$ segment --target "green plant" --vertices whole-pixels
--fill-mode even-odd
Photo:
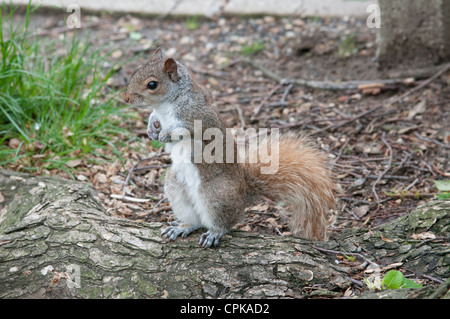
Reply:
[[[338,55],[342,57],[348,57],[353,55],[357,53],[357,49],[355,41],[356,33],[354,33],[344,37],[342,41],[340,43],[338,49]]]
[[[195,15],[195,16],[187,18],[185,22],[186,29],[190,31],[192,31],[196,30],[200,27],[200,23],[198,18],[199,17]]]
[[[406,188],[402,188],[396,189],[398,188],[395,187],[391,188],[391,191],[384,191],[385,195],[392,197],[398,197],[402,198],[406,197],[409,193],[409,190],[405,189]]]
[[[437,180],[432,181],[434,182],[435,186],[441,193],[436,194],[436,196],[439,200],[443,200],[450,199],[450,180],[445,180],[443,181]]]
[[[164,147],[165,144],[161,142],[155,140],[151,140],[151,144],[153,148],[158,149],[162,147]]]
[[[423,286],[415,282],[404,277],[402,273],[399,271],[395,270],[391,270],[386,273],[381,282],[381,285],[382,289],[390,289],[411,288],[420,288]]]
[[[265,49],[265,45],[262,41],[258,41],[258,42],[251,43],[250,45],[245,45],[241,47],[241,53],[245,56],[249,56],[254,55]]]
[[[344,252],[343,255],[348,261],[352,262],[356,261],[356,258],[354,256],[345,254]]]
[[[396,270],[389,270],[384,276],[382,280],[379,275],[370,277],[364,279],[364,283],[368,286],[369,289],[374,290],[391,289],[414,288],[421,288],[421,285],[409,279],[405,278],[401,272]]]
[[[117,92],[108,88],[107,83],[116,70],[114,66],[104,67],[111,52],[107,52],[102,48],[95,48],[90,45],[88,36],[78,36],[75,31],[71,39],[67,36],[53,40],[37,37],[29,31],[29,22],[32,11],[29,3],[22,24],[12,25],[14,9],[9,9],[9,13],[5,14],[5,5],[0,6],[0,53],[1,57],[0,78],[0,165],[20,162],[24,170],[36,170],[38,166],[48,169],[58,168],[68,171],[72,169],[64,164],[69,160],[87,153],[97,155],[99,150],[108,148],[110,144],[105,142],[110,140],[118,134],[127,134],[119,125],[127,115],[117,103]],[[12,139],[19,145],[15,149],[8,146]]]

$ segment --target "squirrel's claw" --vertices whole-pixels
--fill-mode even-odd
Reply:
[[[199,245],[203,246],[205,248],[209,248],[212,246],[218,246],[220,238],[225,234],[223,233],[215,233],[208,230],[206,233],[202,234],[200,238]]]
[[[176,239],[180,234],[182,238],[185,238],[192,232],[199,228],[198,227],[190,226],[186,227],[178,226],[169,226],[162,231],[161,234],[163,238],[166,238],[172,241],[176,240]]]

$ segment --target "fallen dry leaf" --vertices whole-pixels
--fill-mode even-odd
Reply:
[[[384,84],[382,83],[370,83],[368,84],[363,84],[358,86],[358,90],[362,92],[362,94],[369,95],[376,95],[380,94],[381,90],[384,86]]]
[[[79,166],[82,162],[82,160],[80,159],[73,159],[75,160],[70,160],[65,163],[66,166],[73,168]]]
[[[385,238],[384,237],[380,235],[381,239],[386,242],[390,243],[393,242],[392,240]]]
[[[416,115],[424,113],[426,110],[426,100],[424,99],[413,107],[409,112],[408,116],[407,117],[408,120],[412,120]]]
[[[421,240],[430,239],[434,239],[437,237],[431,232],[424,232],[422,233],[418,233],[420,234],[413,233],[411,236],[412,239]]]
[[[19,139],[13,138],[9,140],[8,144],[9,148],[13,149],[17,149],[21,142]]]
[[[362,205],[364,206],[357,207],[354,212],[355,212],[356,215],[361,218],[362,217],[366,215],[369,210],[369,205]]]
[[[277,223],[276,219],[271,217],[272,218],[268,218],[265,220],[273,226],[275,227],[279,227],[281,226]]]

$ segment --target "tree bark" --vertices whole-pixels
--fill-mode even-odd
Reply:
[[[450,0],[379,0],[381,15],[381,27],[378,31],[377,36],[377,46],[378,44],[377,56],[380,68],[394,68],[410,70],[427,67],[447,61],[450,61]]]
[[[354,269],[336,262],[336,254],[328,251],[339,251],[354,255],[360,263],[367,260],[382,267],[396,263],[418,275],[423,274],[443,279],[448,278],[450,273],[449,246],[440,240],[413,240],[410,235],[427,231],[448,239],[450,228],[449,217],[450,201],[432,202],[393,222],[370,231],[365,229],[350,229],[341,233],[328,243],[318,243],[291,237],[273,237],[237,231],[223,237],[218,248],[205,250],[197,245],[198,235],[190,236],[186,239],[168,243],[161,239],[160,232],[163,225],[159,223],[145,223],[108,216],[95,197],[95,191],[83,184],[58,178],[38,177],[20,173],[0,170],[0,223],[0,298],[241,298],[296,298],[320,296],[339,297],[354,283],[350,278]],[[449,282],[424,288],[364,293],[360,297],[377,298],[381,296],[396,298],[449,298]]]

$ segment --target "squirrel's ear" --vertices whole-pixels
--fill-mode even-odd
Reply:
[[[162,59],[163,55],[162,57],[162,51],[160,47],[158,48],[157,48],[153,54],[152,58],[151,60],[153,61]]]
[[[179,76],[177,70],[177,65],[176,61],[172,58],[170,58],[165,61],[164,66],[162,71],[170,78],[172,82],[177,82],[179,78]]]

